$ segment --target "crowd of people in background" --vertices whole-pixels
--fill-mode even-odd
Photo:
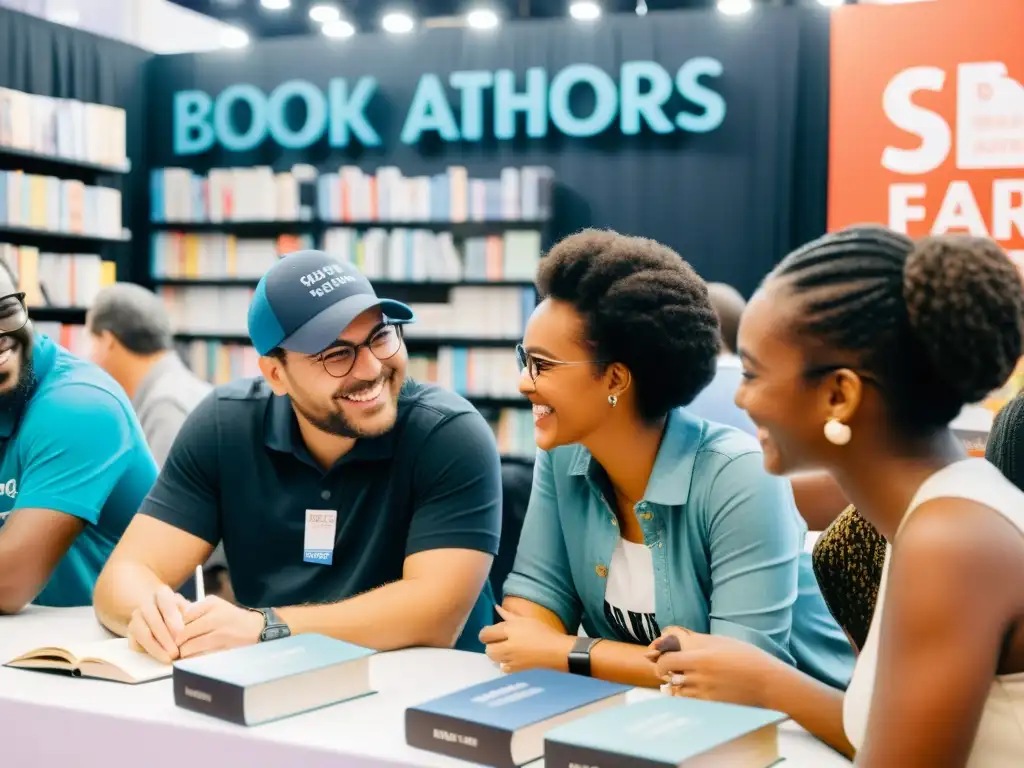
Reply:
[[[1015,766],[1024,761],[1024,495],[1017,446],[1024,394],[996,417],[986,458],[971,458],[949,427],[959,412],[1005,383],[1024,351],[1024,282],[1006,255],[992,241],[962,235],[913,240],[879,226],[858,226],[825,235],[783,258],[748,301],[730,286],[705,282],[677,252],[649,239],[590,229],[564,238],[542,260],[535,280],[540,298],[517,348],[520,393],[531,402],[538,450],[533,469],[503,467],[490,425],[466,399],[442,387],[408,378],[403,328],[416,319],[410,306],[380,296],[354,266],[317,250],[284,255],[260,280],[247,319],[262,375],[213,388],[194,377],[174,350],[172,327],[158,297],[138,286],[118,284],[103,291],[88,316],[93,363],[76,357],[33,329],[14,279],[0,269],[0,612],[16,613],[29,603],[54,606],[92,605],[101,624],[163,662],[312,631],[382,650],[424,645],[483,651],[506,672],[543,667],[696,697],[780,710],[862,767]],[[193,602],[189,584],[197,565],[207,569],[208,597]],[[824,531],[809,551],[807,531]]]

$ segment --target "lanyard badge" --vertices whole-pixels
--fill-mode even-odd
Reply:
[[[323,510],[307,509],[305,519],[304,546],[303,562],[325,565],[331,565],[333,561],[333,554],[335,542],[337,515],[337,510]]]

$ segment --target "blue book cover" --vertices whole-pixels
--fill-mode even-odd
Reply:
[[[766,768],[779,760],[776,726],[788,718],[784,714],[770,710],[677,697],[665,696],[598,713],[552,729],[545,735],[545,768],[565,768],[571,764],[585,764],[594,768],[609,766],[628,768],[663,766],[685,766],[689,760],[706,760],[713,757],[732,768]]]
[[[544,731],[552,719],[568,717],[573,713],[582,716],[600,706],[612,706],[623,702],[631,687],[550,670],[538,669],[503,676],[409,708],[406,713],[406,740],[412,746],[458,757],[491,766],[517,766],[541,757]]]
[[[173,668],[175,702],[182,707],[240,724],[250,725],[287,716],[370,693],[369,678],[369,660],[377,651],[317,634],[302,634],[175,662]],[[280,690],[275,684],[284,681],[292,681],[297,677],[307,678],[302,691],[297,691],[294,682]]]
[[[281,639],[178,661],[174,664],[175,670],[194,674],[241,687],[248,687],[368,657],[376,652],[370,649],[354,645],[319,634],[300,634]]]

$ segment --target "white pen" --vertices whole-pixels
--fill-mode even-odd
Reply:
[[[197,565],[195,572],[196,602],[202,602],[205,598],[205,592],[203,570],[202,565]]]

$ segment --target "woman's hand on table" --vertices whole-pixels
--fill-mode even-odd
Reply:
[[[486,646],[486,654],[493,661],[499,664],[502,672],[508,673],[537,668],[544,668],[566,670],[568,662],[568,655],[574,644],[574,638],[559,631],[538,619],[517,615],[500,606],[495,607],[503,621],[484,628],[478,637]]]
[[[666,691],[674,695],[764,708],[766,699],[766,680],[772,667],[780,662],[764,651],[750,644],[729,637],[703,634],[677,627],[670,627],[664,631],[661,638],[650,646],[649,657],[656,663],[659,675],[667,684]],[[658,647],[665,636],[677,639],[681,650],[662,652]]]

